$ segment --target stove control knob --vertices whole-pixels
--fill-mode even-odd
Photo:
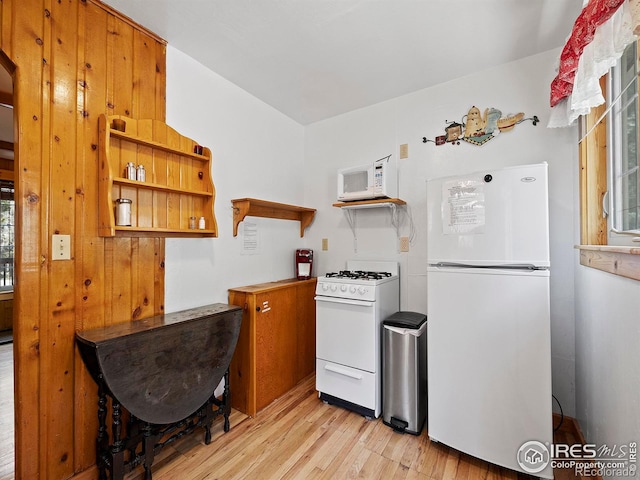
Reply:
[[[358,289],[358,293],[362,295],[366,294],[368,291],[367,287],[361,286]]]
[[[325,283],[323,283],[322,282],[321,287],[323,291],[327,291],[329,289],[329,285]]]
[[[337,288],[337,285],[336,284],[332,284],[331,283],[330,288],[332,292],[336,292]]]
[[[340,288],[341,292],[346,292],[348,288],[348,286],[346,285],[342,285]]]
[[[349,290],[350,290],[351,293],[356,293],[357,289],[356,286],[352,285]]]

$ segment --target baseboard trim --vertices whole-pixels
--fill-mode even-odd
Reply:
[[[98,473],[99,473],[96,465],[94,465],[81,472],[75,474],[70,480],[95,480],[99,477]]]

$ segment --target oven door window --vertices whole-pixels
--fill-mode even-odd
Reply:
[[[351,300],[316,297],[316,354],[318,358],[328,361],[367,371],[372,373],[377,371],[376,351],[379,344],[379,326],[375,319],[375,303]]]

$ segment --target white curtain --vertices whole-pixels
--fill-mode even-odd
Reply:
[[[548,127],[552,128],[572,125],[579,116],[588,113],[592,107],[603,104],[605,100],[599,84],[600,77],[607,73],[611,67],[615,65],[627,45],[636,40],[636,31],[640,32],[640,0],[625,0],[615,13],[608,20],[597,27],[593,39],[584,49],[579,59],[578,66],[575,76],[572,93],[552,107]]]

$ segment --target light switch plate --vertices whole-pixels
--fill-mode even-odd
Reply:
[[[70,250],[70,235],[66,235],[54,234],[52,237],[52,260],[67,260],[71,259]]]

